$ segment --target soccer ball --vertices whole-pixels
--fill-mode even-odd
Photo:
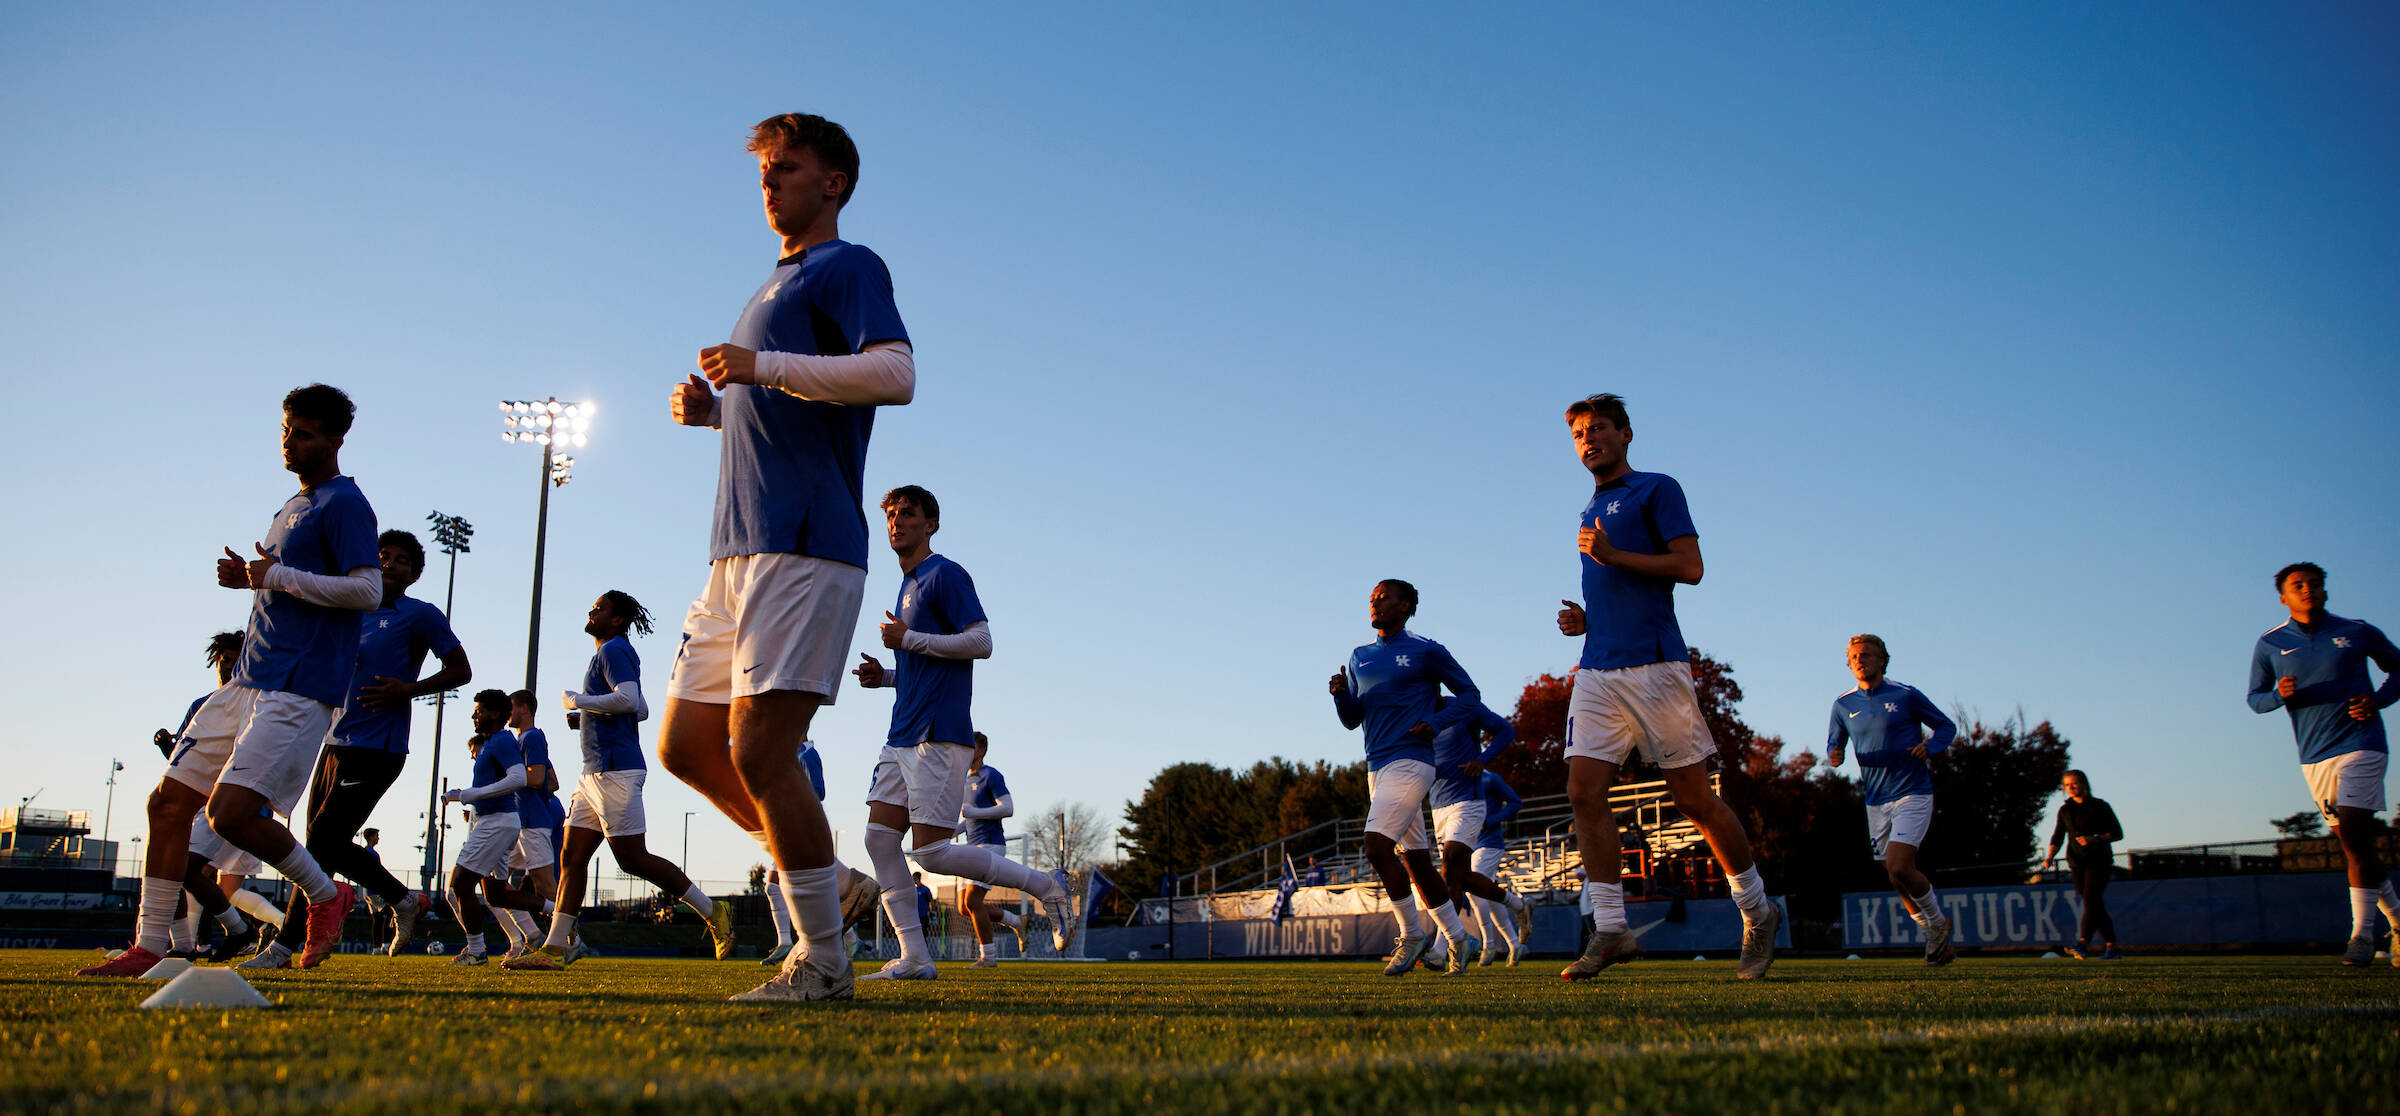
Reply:
[[[1133,950],[1128,953],[1127,959],[1130,961],[1138,961],[1142,959],[1140,950]]]
[[[445,953],[447,948],[444,942],[437,940],[427,942],[425,953],[432,955],[441,955]]]

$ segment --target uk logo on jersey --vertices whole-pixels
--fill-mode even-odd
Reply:
[[[1401,667],[1406,667],[1410,665],[1410,656],[1403,654],[1395,657],[1395,665]]]
[[[1611,515],[1618,514],[1621,501],[1611,501],[1605,508],[1604,514]]]
[[[1888,712],[1895,713],[1899,712],[1899,706],[1893,702],[1885,702],[1884,709]]]
[[[2337,648],[2346,649],[2351,646],[2351,642],[2348,637],[2337,637],[2332,638],[2333,643]]]
[[[902,597],[901,604],[904,609],[913,607],[913,592],[905,592]]]

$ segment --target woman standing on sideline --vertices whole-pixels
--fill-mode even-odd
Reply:
[[[2078,960],[2087,959],[2094,937],[2104,945],[2100,960],[2117,960],[2123,957],[2116,944],[2116,929],[2106,909],[2104,895],[2113,867],[2112,844],[2123,839],[2121,826],[2109,803],[2091,796],[2088,777],[2079,770],[2069,770],[2063,777],[2062,788],[2067,797],[2057,810],[2056,823],[2042,866],[2047,870],[2056,860],[2063,841],[2072,839],[2066,846],[2070,876],[2083,905],[2077,943],[2067,951]]]

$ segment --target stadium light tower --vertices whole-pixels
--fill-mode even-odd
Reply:
[[[586,446],[594,408],[593,403],[562,404],[554,397],[540,401],[502,401],[499,405],[505,428],[501,436],[505,443],[540,445],[543,454],[538,486],[540,495],[529,630],[525,689],[535,691],[546,544],[546,527],[550,488],[566,485],[570,481],[574,458],[558,451]]]
[[[437,830],[440,766],[439,755],[446,698],[450,695],[445,691],[431,695],[437,713],[431,751],[432,769],[429,785],[428,825],[423,872],[426,889],[432,890],[439,871],[440,851]],[[445,515],[437,510],[428,515],[431,531],[440,549],[450,559],[443,612],[448,618],[453,612],[457,555],[471,551],[470,542],[474,529],[463,517]]]

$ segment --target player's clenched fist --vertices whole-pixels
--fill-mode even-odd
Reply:
[[[884,683],[886,671],[880,661],[870,654],[861,653],[862,662],[855,667],[853,672],[862,686],[870,688],[881,687]]]
[[[2279,696],[2285,699],[2290,699],[2295,695],[2297,687],[2296,676],[2286,675],[2279,678],[2276,691]]]
[[[1574,602],[1562,600],[1562,608],[1557,615],[1557,624],[1561,634],[1572,637],[1584,635],[1586,629],[1586,617],[1584,609]]]
[[[698,354],[698,365],[711,384],[720,388],[732,384],[754,384],[756,380],[756,352],[729,343],[703,349]]]
[[[670,399],[671,415],[677,423],[689,426],[709,426],[717,407],[714,394],[706,382],[696,375],[692,375],[684,382],[678,384],[672,390]]]
[[[1345,672],[1336,671],[1329,680],[1329,693],[1336,695],[1346,694],[1349,688]]]

